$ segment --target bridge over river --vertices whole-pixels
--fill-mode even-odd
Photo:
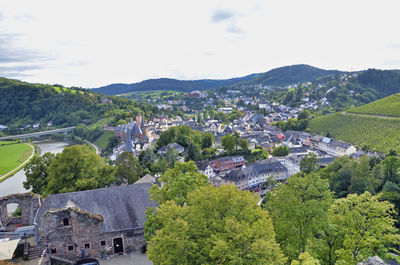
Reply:
[[[12,135],[3,137],[0,137],[0,140],[17,139],[23,139],[35,137],[39,137],[40,136],[53,134],[60,133],[65,133],[74,130],[76,126],[72,126],[74,127],[69,127],[51,130],[44,131],[31,133],[25,134]]]

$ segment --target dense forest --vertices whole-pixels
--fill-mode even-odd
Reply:
[[[158,109],[151,105],[139,103],[127,99],[115,97],[110,97],[113,103],[101,103],[102,96],[85,89],[77,88],[67,88],[56,85],[52,85],[32,84],[10,79],[0,78],[0,125],[8,125],[8,129],[2,132],[11,134],[31,131],[34,124],[37,124],[38,129],[46,127],[61,127],[74,126],[81,123],[92,124],[101,120],[107,118],[108,122],[116,124],[119,120],[139,113],[147,118],[153,114],[158,113]]]

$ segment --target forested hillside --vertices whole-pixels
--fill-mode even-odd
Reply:
[[[8,130],[4,130],[5,133],[17,133],[23,129],[25,132],[31,130],[33,125],[37,125],[39,129],[45,127],[60,127],[73,126],[81,123],[92,124],[108,116],[112,123],[124,118],[126,113],[140,113],[146,117],[159,110],[154,106],[134,102],[128,99],[112,97],[112,104],[100,103],[101,96],[85,89],[75,88],[66,88],[61,86],[53,85],[32,84],[10,79],[0,78],[0,124],[8,126]]]
[[[260,74],[248,81],[236,85],[241,85],[245,84],[248,85],[255,84],[259,84],[266,85],[274,87],[278,87],[310,81],[314,81],[322,77],[330,76],[339,74],[344,72],[333,70],[326,70],[317,68],[309,65],[300,64],[298,65],[286,66],[278,68],[273,69],[265,73]]]
[[[209,79],[201,80],[180,80],[167,78],[153,79],[146,80],[138,83],[126,84],[111,84],[103,87],[92,89],[91,91],[108,95],[117,95],[124,94],[136,91],[146,91],[155,90],[168,91],[170,90],[182,92],[187,92],[195,90],[208,90],[217,88],[221,86],[229,86],[233,84],[251,79],[258,74],[253,74],[244,77],[228,79],[216,80]]]
[[[221,87],[231,87],[254,85],[259,84],[277,87],[285,86],[291,84],[296,84],[300,82],[313,81],[319,78],[341,73],[340,71],[332,70],[325,70],[306,65],[294,65],[274,69],[265,73],[257,74],[251,74],[243,77],[220,80],[214,80],[210,79],[202,80],[187,80],[189,81],[164,78],[146,80],[138,83],[128,84],[112,84],[102,87],[93,89],[92,91],[109,95],[117,95],[137,91],[164,90],[170,90],[183,92],[187,92],[195,90],[206,90],[215,89]]]

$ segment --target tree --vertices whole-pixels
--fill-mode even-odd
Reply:
[[[54,154],[48,152],[41,156],[37,156],[36,154],[24,168],[26,177],[26,181],[22,182],[25,189],[31,189],[33,193],[35,193],[43,195],[47,187],[49,179],[48,177],[49,175],[48,168],[55,156]]]
[[[131,153],[127,152],[123,152],[117,157],[116,162],[116,168],[115,177],[117,181],[117,183],[121,184],[126,183],[131,184],[135,182],[142,176],[143,170],[137,158],[132,155]]]
[[[235,148],[236,152],[238,150],[238,146],[240,142],[240,135],[236,130],[233,135],[233,140],[235,144]]]
[[[276,188],[271,193],[267,193],[266,200],[266,207],[270,213],[276,230],[277,241],[281,246],[285,254],[292,260],[296,259],[300,253],[313,250],[308,248],[310,243],[313,240],[315,235],[322,232],[327,220],[329,207],[332,201],[332,195],[329,189],[329,184],[327,180],[323,180],[317,174],[313,173],[304,176],[296,175],[288,179],[287,184],[283,184]]]
[[[346,197],[335,201],[330,208],[329,217],[336,226],[343,238],[343,242],[341,246],[336,252],[339,258],[337,264],[356,264],[366,259],[371,256],[377,255],[382,256],[388,252],[388,246],[400,243],[400,237],[397,233],[397,229],[393,226],[395,221],[392,216],[394,213],[394,206],[386,201],[379,201],[381,195],[372,196],[368,191],[360,195],[351,194]]]
[[[233,136],[230,134],[228,134],[222,137],[222,146],[225,151],[229,153],[230,153],[234,152],[235,148],[235,144]]]
[[[187,194],[191,191],[195,190],[199,187],[209,185],[207,177],[203,174],[198,172],[198,168],[193,161],[183,163],[179,162],[175,164],[174,168],[167,170],[159,179],[163,184],[161,188],[156,185],[153,186],[150,191],[150,195],[152,200],[157,200],[158,203],[161,204],[169,200],[173,200],[178,204],[183,204],[186,200]]]
[[[300,165],[300,169],[302,172],[309,173],[316,170],[318,167],[318,160],[315,154],[307,154],[301,161]]]
[[[56,155],[48,167],[49,181],[45,193],[45,195],[57,193],[61,193],[94,189],[108,186],[115,181],[113,168],[105,163],[103,159],[87,146],[79,145],[66,147],[63,152]]]
[[[298,260],[293,260],[291,263],[291,265],[320,265],[320,262],[316,259],[311,256],[308,252],[305,252],[300,254]]]
[[[272,154],[274,156],[285,156],[289,154],[289,148],[286,146],[282,145],[280,146],[279,146],[273,149]]]
[[[146,168],[146,167],[150,169],[151,165],[155,163],[156,159],[156,155],[154,154],[154,150],[151,148],[149,148],[140,153],[139,158],[139,160],[142,166],[142,168]]]
[[[301,111],[298,115],[297,119],[300,120],[305,119],[309,119],[310,116],[311,118],[311,112],[308,110],[304,110],[302,111]]]
[[[150,223],[146,220],[145,227],[156,228],[151,224],[158,223],[157,229],[148,240],[147,255],[157,265],[194,264],[270,264],[283,265],[286,261],[278,245],[275,241],[275,235],[272,223],[268,212],[261,209],[257,204],[257,198],[248,191],[239,191],[234,185],[224,185],[220,187],[207,186],[199,188],[189,193],[186,203],[182,205],[177,205],[171,201],[161,204],[152,217],[153,219]]]
[[[249,143],[247,139],[240,139],[239,142],[239,147],[244,150],[248,150],[249,148]]]
[[[170,168],[173,168],[175,163],[177,160],[179,155],[177,151],[173,148],[169,148],[166,153],[166,160],[168,164],[169,169]]]
[[[400,183],[400,177],[399,173],[400,165],[400,159],[396,157],[392,156],[391,157],[387,157],[383,162],[384,166],[384,171],[385,179],[386,181],[390,181],[396,183]]]
[[[189,160],[195,161],[199,160],[201,156],[200,149],[196,144],[191,142],[188,147],[187,152],[186,161],[191,161]]]
[[[211,148],[215,140],[215,138],[213,134],[211,133],[206,133],[203,135],[201,147],[203,149],[207,148]]]

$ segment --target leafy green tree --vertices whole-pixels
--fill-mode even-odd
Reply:
[[[99,188],[108,186],[115,181],[113,168],[105,163],[103,159],[87,146],[81,145],[76,145],[74,146],[66,147],[62,153],[57,154],[51,162],[48,168],[49,181],[45,193],[45,195],[57,193],[61,193]]]
[[[368,191],[360,195],[351,194],[344,198],[339,199],[334,202],[330,208],[329,215],[332,222],[340,232],[343,238],[343,245],[335,252],[338,256],[338,260],[335,264],[356,264],[367,259],[371,256],[377,255],[382,256],[386,253],[391,245],[400,243],[400,237],[397,230],[394,226],[394,220],[392,216],[394,213],[394,206],[386,201],[379,201],[380,195],[372,196]]]
[[[272,154],[274,156],[285,156],[289,154],[289,148],[286,146],[282,145],[280,146],[279,146],[273,149]]]
[[[196,144],[192,143],[190,143],[188,148],[187,150],[186,161],[190,161],[190,160],[194,161],[198,161],[201,157],[200,149]]]
[[[243,150],[248,150],[249,148],[249,143],[247,139],[240,139],[239,142],[239,147]]]
[[[396,157],[390,156],[392,157],[388,157],[383,161],[384,167],[384,171],[385,179],[386,181],[390,181],[396,183],[400,183],[400,176],[399,172],[400,166],[400,159]]]
[[[307,154],[302,160],[300,164],[300,169],[302,172],[309,173],[318,169],[318,160],[315,154]]]
[[[135,182],[142,176],[143,170],[137,158],[133,156],[130,152],[123,152],[117,157],[116,162],[116,168],[115,177],[117,181],[117,183],[121,184],[126,183],[131,184]]]
[[[298,120],[307,119],[312,116],[310,111],[308,110],[304,110],[299,113],[297,118]]]
[[[285,254],[292,260],[296,259],[300,254],[306,251],[312,251],[312,244],[310,244],[313,240],[315,235],[323,232],[327,220],[329,207],[332,202],[332,195],[329,189],[329,182],[320,178],[318,174],[313,173],[304,176],[296,175],[288,179],[287,184],[283,184],[276,188],[271,193],[267,193],[266,200],[266,207],[270,213],[274,224],[277,237],[277,241],[281,246]]]
[[[155,154],[153,149],[151,148],[149,148],[144,151],[140,153],[139,158],[139,160],[142,166],[142,168],[150,168],[152,164],[154,164],[157,158]]]
[[[159,173],[163,173],[167,170],[168,166],[168,164],[167,160],[163,157],[159,157],[156,162],[157,163],[152,164],[150,168],[152,173],[154,174]]]
[[[55,156],[54,154],[48,152],[41,156],[35,155],[30,161],[24,168],[25,173],[26,177],[26,181],[22,182],[25,189],[31,189],[33,193],[39,194],[43,195],[45,193],[49,180],[48,176],[49,176],[48,168]]]
[[[156,185],[153,186],[150,191],[150,195],[152,200],[156,200],[160,204],[161,204],[169,200],[173,200],[178,204],[183,204],[186,200],[188,192],[195,190],[199,187],[209,185],[207,177],[203,174],[199,173],[197,167],[192,160],[188,162],[182,163],[179,162],[175,164],[174,168],[167,170],[159,179],[163,184],[161,188]]]
[[[300,254],[298,260],[293,260],[291,263],[291,265],[320,265],[320,262],[316,259],[311,256],[308,252],[305,252]]]
[[[202,149],[209,148],[211,148],[215,140],[215,138],[213,134],[211,133],[205,133],[203,136],[201,145]]]
[[[235,149],[237,152],[238,148],[240,141],[240,135],[236,130],[233,135],[232,135],[234,143],[235,143]]]
[[[234,185],[226,185],[219,187],[207,186],[201,187],[189,193],[186,203],[182,205],[177,205],[171,201],[161,204],[152,216],[153,220],[145,222],[145,227],[157,228],[148,241],[148,255],[155,265],[197,264],[285,264],[286,260],[283,255],[279,246],[275,241],[275,235],[272,223],[268,212],[261,209],[257,204],[257,198],[249,192],[239,191]]]
[[[235,142],[233,136],[230,134],[228,134],[222,137],[222,146],[225,151],[229,153],[230,153],[234,152],[235,148]]]
[[[169,148],[166,153],[166,159],[169,168],[173,168],[177,160],[179,155],[177,151],[173,148]]]

